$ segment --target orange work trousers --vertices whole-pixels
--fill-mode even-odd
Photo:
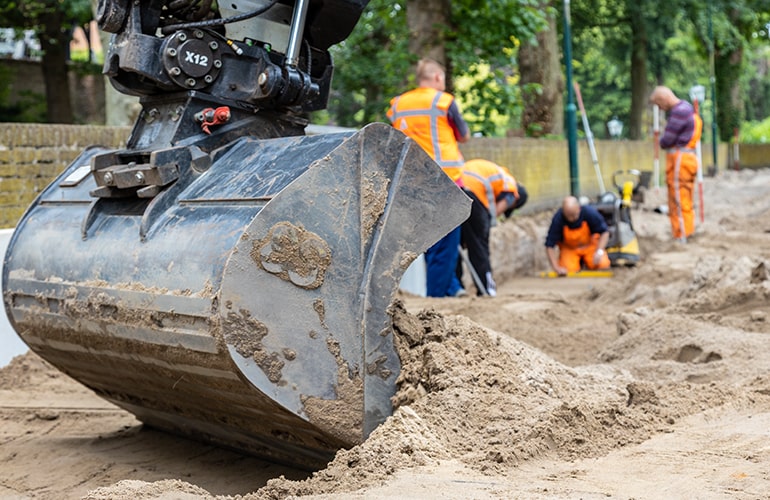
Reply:
[[[667,154],[666,178],[668,190],[668,201],[669,215],[673,237],[677,239],[684,239],[692,234],[695,228],[695,221],[693,205],[693,195],[694,181],[697,173],[698,163],[696,155],[691,152],[673,151]]]
[[[588,269],[593,270],[610,268],[611,262],[606,252],[604,252],[599,263],[595,265],[593,259],[595,253],[597,249],[600,234],[593,234],[590,238],[590,244],[579,246],[572,246],[562,243],[558,243],[559,249],[559,265],[567,269],[569,273],[580,271],[583,265]]]

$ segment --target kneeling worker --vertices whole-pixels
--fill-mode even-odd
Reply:
[[[524,186],[518,183],[507,170],[493,162],[482,159],[466,160],[462,180],[465,192],[472,200],[471,213],[469,217],[461,226],[461,238],[462,246],[467,248],[469,260],[481,283],[475,285],[484,290],[477,290],[477,295],[496,296],[496,285],[492,277],[489,246],[490,230],[496,223],[498,216],[510,217],[514,211],[525,204],[528,196]],[[458,278],[462,278],[462,263],[458,262]]]
[[[572,272],[579,272],[582,266],[591,270],[610,268],[611,264],[605,250],[609,237],[609,229],[602,215],[591,205],[581,206],[577,198],[569,196],[564,199],[562,207],[554,214],[545,242],[547,257],[552,268],[558,275],[562,276]],[[556,246],[559,250],[557,259]]]

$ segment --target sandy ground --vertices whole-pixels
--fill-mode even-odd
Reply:
[[[670,241],[667,217],[651,210],[663,201],[664,192],[652,190],[632,214],[642,250],[642,262],[637,267],[616,269],[613,278],[539,278],[545,264],[542,243],[550,213],[514,218],[494,230],[494,263],[501,290],[496,298],[429,299],[402,294],[393,312],[403,366],[397,411],[360,446],[339,452],[327,468],[311,474],[145,429],[129,414],[109,405],[32,354],[16,357],[0,374],[0,497],[53,499],[204,498],[317,498],[388,499],[579,498],[658,499],[662,498],[733,499],[770,499],[770,171],[729,171],[705,180],[705,221],[686,245]]]

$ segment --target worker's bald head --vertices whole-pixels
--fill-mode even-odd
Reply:
[[[423,87],[428,87],[443,91],[445,90],[445,70],[443,66],[433,59],[425,58],[418,61],[416,72],[417,85]]]
[[[579,218],[581,207],[579,200],[573,196],[567,196],[563,201],[562,212],[567,221],[572,222],[576,221]]]
[[[674,107],[679,101],[679,99],[671,89],[665,86],[657,86],[650,95],[649,102],[658,106],[665,111],[667,111]]]

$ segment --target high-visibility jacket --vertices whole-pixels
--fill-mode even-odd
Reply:
[[[487,209],[494,224],[497,216],[496,209],[496,200],[499,195],[506,192],[513,193],[518,200],[518,186],[512,175],[495,163],[487,160],[479,159],[473,159],[466,162],[462,173],[462,184],[464,188],[470,190]]]
[[[456,137],[455,132],[448,119],[448,110],[454,99],[452,95],[432,88],[424,87],[419,87],[392,99],[387,115],[394,127],[400,130],[413,139],[428,153],[451,179],[456,182],[461,176],[464,162]]]

